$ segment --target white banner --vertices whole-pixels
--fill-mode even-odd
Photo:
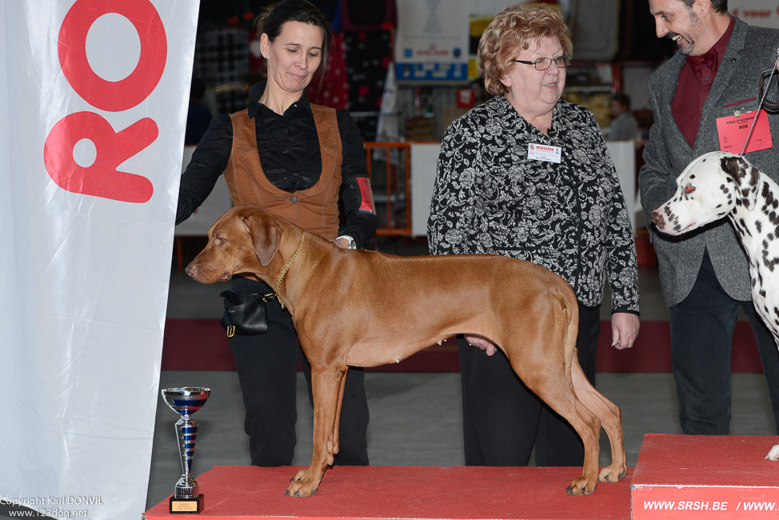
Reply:
[[[3,0],[0,7],[0,118],[0,329],[3,333],[0,389],[0,503],[24,505],[51,517],[87,517],[91,519],[137,520],[144,511],[151,456],[173,238],[174,221],[199,2],[190,0]]]

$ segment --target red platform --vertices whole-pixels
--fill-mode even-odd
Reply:
[[[765,456],[774,444],[779,444],[779,436],[692,436],[651,434],[645,436],[632,481],[632,518],[636,520],[660,519],[664,520],[683,519],[758,519],[779,517],[779,462],[764,460]]]
[[[581,474],[581,468],[505,468],[461,467],[337,466],[329,468],[316,495],[306,498],[295,498],[282,495],[298,468],[288,467],[266,468],[247,466],[218,466],[196,478],[205,497],[205,507],[202,513],[190,516],[194,520],[220,520],[253,518],[294,520],[430,519],[630,519],[630,474],[617,484],[600,483],[594,495],[577,497],[567,495],[565,488]],[[144,514],[146,520],[188,518],[180,514],[169,515],[167,498]]]

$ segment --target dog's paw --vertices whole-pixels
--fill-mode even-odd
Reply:
[[[581,477],[573,482],[566,490],[569,495],[580,496],[585,495],[589,495],[593,493],[597,487],[597,482],[589,483],[588,480],[583,477]]]
[[[774,445],[771,449],[766,456],[765,459],[773,461],[779,461],[779,445]]]
[[[287,496],[298,497],[307,497],[315,494],[322,479],[324,472],[317,472],[317,470],[310,467],[301,470],[297,472],[288,488],[283,494]]]
[[[298,481],[294,481],[284,493],[285,496],[300,497],[304,497],[313,496],[316,492],[318,488],[318,484],[307,480],[300,480]]]
[[[627,470],[626,465],[621,465],[621,467],[615,467],[615,465],[611,465],[602,469],[599,475],[599,482],[610,482],[614,483],[617,482],[625,477]]]

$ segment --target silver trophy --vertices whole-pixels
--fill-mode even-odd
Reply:
[[[199,387],[183,387],[179,388],[166,388],[161,390],[161,395],[166,404],[174,411],[182,416],[175,425],[183,474],[176,484],[175,491],[170,500],[170,513],[200,513],[203,508],[203,496],[199,491],[199,485],[191,475],[191,469],[194,452],[198,426],[190,416],[202,407],[210,395],[210,389]]]

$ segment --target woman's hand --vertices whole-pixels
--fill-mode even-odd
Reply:
[[[356,244],[352,238],[344,235],[337,238],[334,241],[337,246],[342,249],[356,249]]]
[[[631,313],[614,313],[611,320],[612,330],[612,346],[620,350],[626,349],[632,347],[638,334],[640,325],[638,316]]]
[[[496,347],[493,343],[488,340],[478,336],[464,335],[465,339],[469,345],[479,348],[485,352],[487,356],[492,356],[496,351]]]

